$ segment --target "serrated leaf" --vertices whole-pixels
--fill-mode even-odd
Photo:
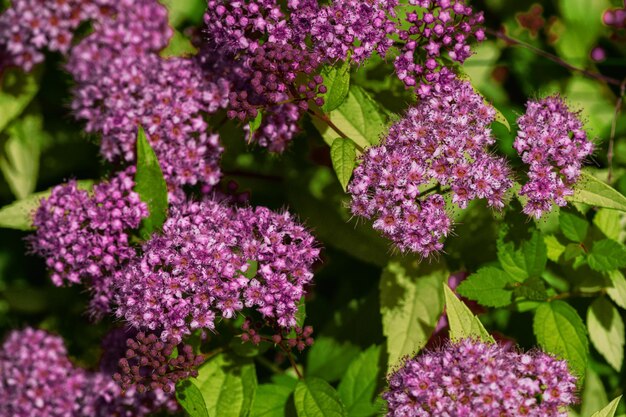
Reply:
[[[548,296],[545,285],[542,279],[537,277],[531,277],[526,280],[517,287],[514,291],[514,295],[517,297],[522,297],[528,300],[538,301],[542,301],[547,300]]]
[[[527,275],[529,277],[539,277],[545,269],[547,261],[547,248],[542,236],[539,232],[535,231],[532,236],[528,241],[523,242],[521,250],[524,256]]]
[[[449,272],[444,268],[420,269],[397,262],[390,262],[382,274],[380,284],[380,301],[383,326],[383,333],[387,339],[387,350],[389,357],[389,368],[395,367],[403,356],[415,353],[425,346],[435,328],[443,310],[444,304],[442,284],[448,278]]]
[[[446,311],[450,329],[450,339],[454,342],[469,338],[479,340],[488,343],[495,343],[494,339],[486,330],[480,321],[462,301],[461,302],[448,286],[444,283],[444,292],[446,307]]]
[[[492,106],[496,112],[495,115],[495,122],[499,123],[506,127],[509,132],[511,132],[511,127],[509,122],[502,112],[494,106],[488,103],[488,104]]]
[[[258,386],[253,400],[249,417],[287,417],[290,415],[288,407],[289,399],[294,389],[282,385],[270,384],[263,384]]]
[[[624,220],[624,214],[616,210],[608,209],[599,209],[592,220],[595,226],[608,238],[620,242],[623,240],[624,230],[622,224]]]
[[[579,383],[584,378],[589,352],[587,332],[582,320],[576,311],[568,303],[558,300],[541,304],[534,315],[533,328],[539,344],[544,350],[566,360],[575,375],[579,377]]]
[[[367,417],[372,415],[379,411],[376,401],[376,389],[381,371],[380,364],[381,346],[373,346],[361,353],[349,366],[338,387],[338,393],[344,404],[348,417]]]
[[[350,66],[348,62],[342,61],[339,65],[330,67],[330,66],[324,67],[321,72],[327,92],[323,95],[324,103],[322,110],[327,113],[338,108],[345,100],[350,88]]]
[[[521,282],[528,277],[528,273],[526,269],[526,264],[523,253],[521,251],[517,250],[512,242],[505,243],[501,241],[498,241],[497,252],[500,263],[504,271],[517,281]]]
[[[345,409],[339,396],[335,389],[322,379],[313,377],[304,379],[299,381],[296,387],[294,395],[294,402],[298,417],[343,417],[347,416]]]
[[[157,158],[147,139],[144,129],[140,126],[138,129],[137,146],[137,165],[135,177],[135,190],[139,195],[142,201],[148,205],[149,212],[149,216],[141,221],[140,234],[144,239],[149,238],[151,234],[160,230],[166,219],[168,207],[168,192],[165,180]]]
[[[43,67],[40,65],[31,72],[27,74],[20,69],[6,69],[0,76],[0,132],[4,130],[9,124],[9,123],[20,115],[36,95],[39,89],[39,81],[43,72]]]
[[[509,275],[499,268],[491,267],[483,267],[463,281],[457,288],[457,292],[464,297],[476,301],[482,305],[492,307],[503,307],[511,304],[513,291],[506,287],[514,281]]]
[[[196,385],[187,380],[186,381],[182,381],[176,384],[176,388],[175,395],[178,402],[189,415],[191,417],[209,417],[209,416],[202,394]]]
[[[359,353],[359,348],[350,342],[340,342],[332,338],[322,336],[315,339],[315,342],[308,352],[307,358],[306,377],[319,377],[331,382],[340,379],[345,372],[351,362]]]
[[[559,224],[562,232],[565,237],[575,242],[583,242],[587,235],[589,227],[587,220],[575,214],[564,211],[561,211],[559,219]]]
[[[553,235],[548,235],[544,237],[544,241],[546,245],[547,249],[547,253],[548,259],[554,262],[558,262],[559,259],[565,250],[565,246],[561,244],[557,238]]]
[[[386,118],[382,109],[363,89],[356,85],[352,85],[344,102],[336,109],[328,114],[328,116],[334,125],[338,127],[346,136],[350,138],[358,145],[363,148],[378,144],[386,127]],[[323,122],[315,118],[313,120],[314,124],[328,145],[332,145],[338,133]]]
[[[620,270],[609,271],[609,277],[611,281],[612,286],[607,288],[607,293],[610,298],[619,306],[623,309],[626,309],[626,279]]]
[[[592,206],[613,209],[622,211],[626,211],[626,197],[610,186],[595,177],[586,171],[583,171],[580,179],[574,186],[574,194],[566,199],[571,202],[577,202],[587,204]]]
[[[45,191],[33,194],[24,199],[15,202],[0,209],[0,228],[5,228],[26,231],[34,230],[32,223],[32,216],[34,212],[39,206],[42,199],[47,197],[51,194],[52,188]],[[94,184],[94,180],[82,180],[77,182],[78,189],[90,190]]]
[[[225,354],[218,354],[210,359],[198,369],[199,374],[197,378],[191,380],[201,392],[210,416],[231,417],[244,417],[249,412],[257,385],[257,380],[255,366],[251,360]]]
[[[347,186],[352,176],[352,174],[356,164],[356,150],[353,142],[349,139],[341,138],[336,138],[332,144],[330,153],[334,170],[344,191],[346,191]]]
[[[42,119],[40,115],[27,114],[20,119],[16,120],[7,128],[6,133],[8,136],[3,148],[0,152],[0,168],[13,194],[19,199],[23,199],[32,193],[36,187],[39,170],[39,162],[42,142],[44,141],[45,133],[42,129]]]
[[[602,297],[595,300],[588,309],[587,320],[587,325],[590,339],[596,349],[617,372],[621,371],[624,357],[624,341],[625,335],[624,328],[624,324],[620,315],[616,308],[606,298]]]
[[[591,250],[588,256],[588,264],[593,269],[600,272],[607,272],[616,269],[626,267],[626,248],[621,244],[609,239],[606,239],[594,242]]]
[[[592,417],[614,417],[618,407],[620,401],[622,397],[621,394],[620,396],[616,398],[604,408],[603,409],[598,411],[591,416]]]

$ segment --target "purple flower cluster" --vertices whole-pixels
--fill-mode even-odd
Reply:
[[[121,373],[115,373],[113,377],[121,386],[124,391],[134,387],[141,393],[148,391],[157,391],[161,390],[166,393],[173,392],[175,388],[175,384],[179,381],[198,376],[196,368],[204,362],[204,356],[194,354],[192,346],[180,343],[172,338],[165,342],[161,341],[155,334],[147,335],[141,331],[132,339],[127,340],[127,349],[124,357],[118,361]],[[173,358],[175,350],[177,354]]]
[[[388,416],[413,416],[417,417],[440,416],[501,416],[564,417],[568,415],[566,407],[576,402],[576,378],[569,373],[566,363],[540,351],[521,353],[493,344],[485,344],[470,340],[465,340],[455,344],[449,344],[437,350],[425,353],[409,360],[389,378],[389,390],[382,395],[388,403]]]
[[[172,208],[161,235],[157,235],[143,245],[143,256],[130,264],[122,273],[117,294],[117,314],[136,327],[160,331],[162,340],[173,338],[178,341],[195,329],[202,328],[215,329],[215,319],[233,317],[245,307],[254,308],[265,317],[284,327],[294,327],[297,304],[312,276],[311,267],[319,252],[312,237],[305,228],[297,224],[288,213],[278,214],[264,208],[232,208],[217,202],[209,200],[201,202],[189,202]]]
[[[0,351],[0,414],[4,416],[31,417],[107,417],[112,415],[128,417],[146,416],[164,407],[174,410],[172,400],[161,391],[142,396],[132,389],[123,394],[110,375],[101,372],[91,373],[75,366],[69,361],[63,341],[60,337],[49,334],[44,331],[27,328],[20,331],[14,331],[9,334]]]
[[[259,111],[263,111],[262,127],[252,137],[253,141],[280,153],[299,130],[293,120],[299,120],[312,101],[321,106],[324,101],[318,96],[326,91],[322,84],[323,78],[315,73],[322,62],[322,55],[306,47],[302,33],[292,24],[300,20],[288,20],[275,0],[260,0],[238,1],[211,0],[205,16],[206,36],[201,55],[205,70],[213,80],[221,78],[228,80],[230,88],[228,117],[242,121],[255,118]]]
[[[176,186],[201,183],[213,186],[221,179],[219,160],[223,150],[217,134],[210,133],[205,117],[227,104],[229,92],[227,83],[222,79],[209,82],[195,59],[180,58],[162,59],[157,52],[168,44],[171,33],[167,20],[167,10],[155,0],[143,0],[135,4],[122,2],[117,17],[96,25],[96,31],[74,49],[67,68],[77,81],[72,108],[77,118],[87,121],[86,132],[102,134],[101,153],[109,161],[123,160],[129,162],[134,160],[137,126],[141,124],[145,128],[168,182]]]
[[[16,66],[28,71],[44,59],[44,50],[56,51],[65,54],[69,51],[73,37],[73,31],[84,21],[103,18],[109,14],[114,3],[110,0],[13,0],[10,7],[0,16],[0,55],[5,55],[5,61],[0,61],[0,69],[4,66]]]
[[[613,8],[605,11],[602,17],[603,23],[615,29],[622,29],[626,28],[626,0],[621,8]]]
[[[524,207],[524,213],[540,218],[542,214],[551,210],[554,204],[561,207],[567,204],[565,197],[573,194],[572,187],[579,178],[582,165],[585,158],[591,155],[594,149],[593,143],[589,141],[578,114],[571,112],[561,97],[555,95],[536,101],[528,101],[526,114],[518,119],[519,130],[514,146],[524,163],[529,164],[528,181],[522,188],[520,194],[529,198]]]
[[[491,207],[502,208],[505,193],[512,185],[509,169],[504,159],[493,157],[486,148],[494,142],[489,126],[495,119],[495,110],[484,102],[468,82],[456,79],[448,84],[438,85],[428,98],[409,110],[405,117],[392,126],[381,145],[367,149],[363,156],[361,165],[356,168],[348,190],[352,196],[352,212],[356,215],[375,220],[373,226],[391,240],[403,251],[413,251],[425,256],[442,249],[443,245],[441,241],[451,230],[451,221],[446,211],[446,204],[442,195],[433,191],[448,186],[452,194],[452,202],[463,208],[473,199],[486,199]]]
[[[315,50],[329,62],[348,59],[352,62],[361,63],[376,50],[381,56],[385,56],[389,48],[394,44],[390,35],[396,33],[396,24],[391,19],[395,17],[395,8],[398,4],[398,0],[335,0],[330,5],[320,8],[315,0],[313,7],[303,9],[303,13],[296,7],[291,17],[297,19],[300,12],[307,15],[301,18],[300,31],[308,34]]]
[[[109,311],[112,298],[114,273],[120,266],[135,256],[135,251],[130,245],[128,231],[137,228],[143,218],[148,216],[147,207],[133,190],[134,184],[132,177],[135,168],[129,168],[109,180],[95,186],[92,193],[78,188],[75,181],[54,188],[48,198],[44,199],[34,215],[33,222],[38,231],[28,239],[33,252],[45,258],[54,284],[60,286],[66,283],[80,283],[86,280],[93,294],[90,309],[95,315],[99,316]]]
[[[481,42],[485,38],[484,31],[480,26],[484,20],[482,12],[475,13],[470,6],[467,6],[465,0],[409,0],[410,5],[418,6],[426,10],[407,13],[406,20],[410,25],[409,29],[399,31],[399,37],[404,43],[394,63],[398,75],[407,87],[416,88],[420,94],[424,95],[428,93],[430,86],[439,82],[438,72],[445,68],[444,57],[456,62],[462,63],[472,54],[469,44],[471,35]]]

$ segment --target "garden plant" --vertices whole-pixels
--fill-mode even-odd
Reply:
[[[626,0],[0,0],[0,417],[182,416],[201,417],[431,417],[607,417],[626,416],[625,392],[626,229]]]

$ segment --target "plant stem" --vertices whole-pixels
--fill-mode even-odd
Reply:
[[[277,345],[284,351],[287,356],[292,367],[297,375],[299,379],[303,379],[303,376],[299,370],[296,363],[291,351],[284,346],[282,342],[281,343]]]
[[[511,37],[500,31],[487,28],[484,30],[489,34],[503,40],[509,44],[523,47],[530,50],[538,55],[542,56],[573,72],[577,72],[587,77],[595,79],[616,86],[621,86],[622,82],[617,79],[603,75],[603,74],[574,66],[565,61],[561,58],[525,42]]]

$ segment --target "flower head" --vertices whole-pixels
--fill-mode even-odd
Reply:
[[[460,342],[448,344],[439,349],[425,353],[409,359],[389,378],[389,390],[382,395],[388,403],[388,416],[483,416],[521,415],[537,417],[554,416],[567,417],[566,407],[576,402],[576,378],[570,374],[566,363],[538,350],[522,353],[493,344],[487,344],[467,339]]]
[[[44,199],[34,215],[33,224],[38,230],[28,240],[33,252],[45,258],[53,283],[58,286],[65,284],[86,283],[93,294],[91,305],[92,312],[97,315],[102,315],[109,310],[113,290],[112,283],[115,273],[120,266],[135,256],[135,251],[130,245],[128,231],[138,228],[142,218],[149,216],[147,207],[133,190],[134,184],[132,176],[135,168],[130,168],[114,176],[111,180],[96,185],[92,193],[78,188],[76,181],[55,187],[48,198]]]
[[[511,186],[509,169],[504,160],[490,155],[488,148],[494,141],[489,126],[495,119],[495,110],[485,104],[481,96],[475,92],[468,82],[456,79],[450,83],[438,85],[425,100],[407,111],[405,117],[392,126],[381,145],[367,149],[362,158],[362,164],[355,169],[353,179],[348,188],[352,198],[352,213],[374,220],[373,227],[389,238],[403,251],[411,251],[427,256],[442,249],[441,240],[451,231],[451,221],[446,211],[446,203],[442,195],[432,189],[448,187],[452,195],[452,202],[464,209],[470,200],[486,199],[489,205],[496,208],[503,207],[504,194]]]
[[[422,12],[415,11],[407,13],[406,20],[410,25],[408,29],[399,30],[400,38],[404,43],[394,63],[399,78],[410,88],[416,88],[419,94],[424,95],[428,92],[429,86],[441,82],[439,73],[445,67],[440,57],[447,55],[450,60],[462,63],[472,54],[469,44],[472,36],[480,42],[485,38],[484,31],[480,26],[484,20],[482,12],[475,13],[470,6],[466,5],[465,0],[409,0],[409,4],[423,8]]]
[[[203,328],[214,329],[216,319],[230,319],[246,307],[254,308],[266,318],[284,327],[294,326],[298,302],[312,276],[311,267],[318,254],[312,236],[287,213],[278,214],[264,208],[250,208],[236,209],[211,200],[201,202],[187,202],[171,209],[170,217],[164,225],[162,234],[155,236],[143,246],[143,256],[124,269],[118,282],[117,316],[123,317],[136,327],[160,331],[162,340],[180,340],[194,329]],[[254,263],[256,270],[249,271]]]
[[[4,416],[57,417],[106,417],[114,415],[128,417],[144,417],[165,407],[172,411],[176,409],[171,397],[159,391],[141,395],[133,388],[123,393],[110,374],[103,372],[89,372],[72,364],[68,358],[66,348],[61,338],[41,330],[27,328],[19,331],[12,331],[4,342],[0,351],[0,414]]]
[[[540,218],[542,214],[551,210],[554,204],[561,207],[567,204],[565,197],[573,194],[573,186],[580,177],[580,171],[585,158],[592,154],[594,148],[593,143],[589,141],[577,114],[570,111],[561,96],[555,95],[536,101],[528,101],[526,114],[518,119],[519,131],[513,146],[521,157],[523,162],[529,166],[528,181],[522,188],[520,194],[529,198],[524,207],[524,213]]]

